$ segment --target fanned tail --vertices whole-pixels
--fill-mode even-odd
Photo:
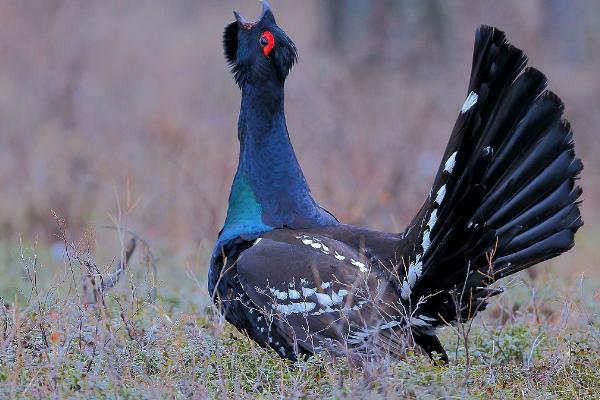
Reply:
[[[569,250],[574,245],[574,234],[582,224],[578,200],[582,192],[575,182],[584,165],[575,155],[572,133],[569,123],[562,118],[564,106],[559,97],[546,89],[547,78],[535,68],[525,68],[527,59],[524,53],[508,43],[503,32],[483,25],[477,30],[472,71],[467,98],[460,113],[429,197],[407,230],[405,248],[404,278],[400,288],[402,298],[413,311],[418,305],[416,326],[413,330],[417,340],[430,347],[434,328],[444,323],[473,317],[477,310],[484,308],[488,298],[501,291],[489,287],[495,280],[510,275]]]

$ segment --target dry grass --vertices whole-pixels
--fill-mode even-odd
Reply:
[[[67,241],[68,257],[64,259],[61,270],[47,270],[46,255],[34,247],[24,247],[21,253],[19,277],[12,276],[14,269],[0,269],[3,278],[0,293],[7,293],[0,303],[0,398],[234,398],[279,397],[376,398],[397,397],[420,398],[594,398],[600,395],[600,326],[598,302],[600,283],[597,279],[559,279],[547,273],[538,276],[534,285],[522,277],[505,282],[510,293],[494,301],[492,308],[467,329],[443,328],[441,337],[452,359],[449,367],[435,366],[416,348],[404,360],[393,360],[383,356],[358,366],[343,358],[331,359],[325,355],[292,365],[271,352],[260,348],[219,319],[209,304],[204,282],[191,271],[159,275],[155,280],[151,266],[153,259],[143,250],[126,271],[127,276],[113,291],[103,292],[97,283],[98,302],[90,303],[85,295],[82,282],[89,283],[90,273],[98,279],[116,268],[97,265],[93,259]]]

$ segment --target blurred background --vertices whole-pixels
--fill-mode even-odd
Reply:
[[[209,253],[225,215],[230,184],[237,164],[238,146],[236,132],[240,95],[224,62],[221,45],[222,28],[233,19],[232,10],[238,10],[251,20],[261,11],[258,1],[61,1],[0,1],[0,252],[4,269],[17,264],[19,243],[37,243],[49,265],[60,260],[60,231],[66,226],[67,237],[85,250],[115,255],[114,231],[108,233],[99,227],[119,223],[143,236],[160,256],[159,275],[185,268],[204,281]],[[583,216],[586,224],[578,236],[575,250],[551,263],[558,272],[595,274],[599,271],[600,199],[600,2],[557,0],[520,1],[364,0],[293,1],[271,0],[277,21],[296,43],[301,58],[286,83],[286,112],[291,138],[316,198],[343,221],[379,229],[401,231],[418,209],[429,190],[450,133],[466,94],[475,29],[480,24],[491,24],[506,31],[511,42],[527,52],[531,64],[547,74],[551,88],[566,102],[566,115],[575,131],[576,150],[585,163]]]

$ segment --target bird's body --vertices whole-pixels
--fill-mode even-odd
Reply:
[[[353,350],[365,355],[380,349],[400,356],[411,339],[432,355],[435,351],[447,362],[447,357],[435,334],[437,327],[472,318],[499,289],[490,286],[497,280],[571,249],[575,232],[582,225],[577,200],[582,192],[574,183],[583,165],[575,157],[569,124],[562,119],[563,105],[557,96],[545,90],[547,80],[537,69],[525,68],[526,56],[507,42],[503,32],[491,27],[481,27],[477,33],[469,88],[433,186],[422,207],[404,233],[386,233],[340,223],[332,214],[320,207],[313,198],[295,156],[286,127],[283,103],[284,80],[296,58],[294,44],[277,25],[267,6],[256,23],[248,23],[240,17],[226,28],[224,39],[225,51],[243,95],[239,122],[240,158],[230,195],[228,213],[212,256],[209,274],[209,290],[226,319],[262,346],[270,346],[282,356],[293,360],[325,349],[337,355]]]

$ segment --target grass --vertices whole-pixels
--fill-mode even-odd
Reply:
[[[143,258],[133,263],[127,276],[97,304],[87,304],[82,282],[87,270],[77,262],[75,252],[61,267],[53,266],[47,251],[30,248],[17,258],[19,266],[1,266],[0,347],[0,398],[141,398],[388,398],[598,398],[600,394],[600,323],[598,316],[599,282],[582,278],[569,280],[546,274],[537,277],[532,285],[525,275],[509,283],[509,292],[493,302],[492,307],[475,320],[470,330],[446,327],[440,332],[451,359],[449,367],[434,365],[417,349],[408,353],[407,359],[395,360],[386,357],[366,362],[363,366],[350,365],[346,359],[333,359],[325,355],[295,364],[282,360],[270,351],[260,348],[214,314],[207,295],[203,275],[196,278],[191,270],[159,275],[154,292]]]

